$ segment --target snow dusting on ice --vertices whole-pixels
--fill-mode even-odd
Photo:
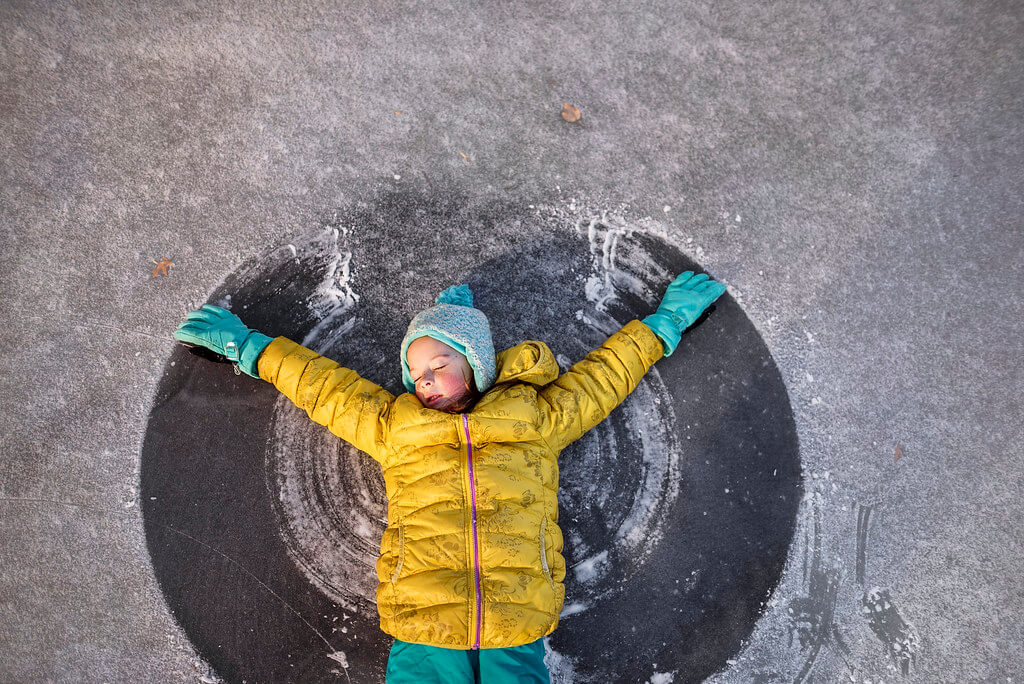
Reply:
[[[594,580],[598,575],[598,566],[607,563],[608,555],[608,551],[605,550],[581,562],[576,564],[573,568],[577,580],[585,583]]]
[[[544,661],[551,677],[551,684],[572,684],[576,678],[574,663],[571,658],[556,651],[551,648],[549,638],[545,637],[544,640],[545,654]]]
[[[590,607],[584,603],[576,602],[574,603],[564,605],[563,609],[560,614],[560,618],[564,618],[570,615],[573,615],[587,610]]]

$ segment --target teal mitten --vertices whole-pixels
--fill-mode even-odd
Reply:
[[[676,277],[668,287],[659,306],[654,314],[648,316],[641,320],[655,332],[664,344],[665,356],[670,356],[678,345],[682,332],[688,327],[720,296],[726,291],[726,286],[712,280],[705,274],[694,275],[692,271],[686,271]]]
[[[200,345],[235,362],[240,370],[253,377],[258,378],[257,361],[260,354],[270,343],[273,339],[245,326],[236,315],[220,307],[206,304],[201,309],[190,312],[174,334],[175,339],[183,342]]]

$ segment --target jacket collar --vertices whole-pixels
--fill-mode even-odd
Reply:
[[[547,385],[558,378],[560,370],[554,355],[550,349],[544,342],[527,340],[496,355],[497,375],[495,384],[514,381],[528,383],[540,386]]]

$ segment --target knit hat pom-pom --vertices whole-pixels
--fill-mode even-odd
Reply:
[[[473,295],[468,285],[463,284],[456,286],[451,286],[440,293],[435,300],[435,304],[450,304],[471,307],[473,306]]]

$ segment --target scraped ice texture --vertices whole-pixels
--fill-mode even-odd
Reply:
[[[639,233],[654,233],[641,226],[631,224],[623,218],[604,209],[598,216],[577,217],[575,221],[577,235],[586,235],[592,259],[591,277],[597,277],[601,284],[588,299],[600,310],[604,310],[599,304],[610,301],[609,294],[614,295],[616,290],[624,289],[655,306],[660,299],[661,292],[652,290],[648,283],[667,284],[677,275],[666,270],[648,253],[628,238]]]
[[[659,673],[655,672],[651,677],[648,684],[671,684],[674,680],[674,672],[670,673]]]
[[[350,267],[352,256],[352,251],[338,244],[339,232],[337,228],[329,228],[326,249],[330,250],[331,257],[322,280],[307,302],[310,309],[316,313],[320,320],[301,342],[305,347],[317,340],[327,337],[335,337],[350,332],[356,321],[356,316],[350,316],[341,324],[336,323],[348,315],[349,311],[358,303],[360,296],[352,289]]]
[[[628,517],[619,529],[618,538],[633,551],[642,545],[649,551],[661,542],[667,510],[678,496],[680,483],[680,451],[671,438],[671,426],[675,425],[674,412],[669,403],[660,401],[660,396],[667,395],[668,390],[655,367],[646,374],[648,382],[640,384],[633,394],[636,399],[624,407],[629,416],[629,423],[640,436],[642,447],[644,478]]]
[[[386,508],[381,498],[373,494],[381,479],[378,465],[319,425],[281,394],[274,407],[274,438],[267,469],[270,485],[278,490],[278,514],[282,537],[295,564],[311,582],[339,605],[370,618],[376,615],[375,596],[377,581],[375,565],[381,537],[386,525]],[[349,235],[347,229],[328,228],[312,248],[327,257],[323,278],[305,303],[319,321],[301,342],[305,347],[322,348],[331,340],[350,331],[358,320],[352,311],[360,297],[352,288],[350,266],[353,252],[338,238]]]
[[[567,583],[567,604],[571,610],[563,610],[563,618],[584,612],[610,594],[617,593],[632,573],[639,569],[662,540],[668,513],[679,494],[682,450],[675,437],[676,423],[674,411],[669,402],[661,402],[661,396],[668,396],[668,389],[655,365],[621,408],[625,432],[618,434],[604,421],[576,444],[584,453],[575,457],[572,466],[562,469],[561,491],[572,490],[576,517],[583,525],[591,509],[606,509],[610,499],[631,501],[627,513],[611,531],[604,548],[589,548],[568,522],[562,524],[568,529],[566,553],[576,582]],[[601,339],[618,331],[627,321],[614,319],[607,310],[625,291],[650,305],[652,313],[661,295],[651,288],[667,284],[674,277],[631,236],[645,231],[604,210],[599,215],[574,217],[577,235],[586,239],[591,262],[588,271],[580,274],[584,295],[590,306],[575,311],[576,322],[594,332],[584,337]],[[616,467],[608,461],[629,450],[617,448],[618,438],[640,447],[640,476],[634,488],[629,492],[614,491],[604,473]],[[564,371],[572,363],[561,354],[556,358]],[[629,558],[632,568],[616,561]],[[582,358],[589,349],[584,348],[576,358]],[[570,473],[576,481],[565,479]]]
[[[668,273],[652,273],[655,262],[645,251],[637,249],[626,249],[623,266],[619,266],[620,255],[618,247],[623,238],[627,238],[636,232],[635,228],[623,224],[621,219],[616,220],[605,213],[600,217],[577,222],[577,234],[586,234],[592,259],[591,272],[586,279],[584,290],[587,300],[593,303],[596,311],[605,312],[609,303],[618,297],[618,291],[623,288],[646,301],[654,303],[654,294],[644,282],[644,278],[658,280]]]

